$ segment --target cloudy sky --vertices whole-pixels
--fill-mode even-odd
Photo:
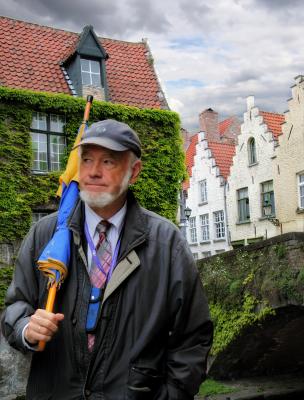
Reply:
[[[147,37],[157,72],[171,109],[180,113],[183,126],[191,131],[198,130],[198,116],[201,111],[210,107],[219,112],[220,120],[232,115],[242,116],[246,106],[246,96],[255,95],[255,104],[264,111],[282,112],[287,109],[286,101],[291,95],[290,87],[294,82],[294,77],[304,73],[304,52],[302,43],[303,33],[304,8],[302,0],[217,0],[213,2],[208,0],[42,0],[0,0],[0,14],[6,16],[76,32],[81,32],[83,27],[88,24],[93,25],[95,31],[99,36],[138,42]]]

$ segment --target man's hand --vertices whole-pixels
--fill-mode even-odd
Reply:
[[[34,346],[40,341],[47,342],[51,340],[53,336],[57,331],[59,322],[64,319],[64,315],[59,313],[55,314],[42,309],[37,309],[35,313],[31,317],[28,325],[24,332],[24,336],[27,342]]]

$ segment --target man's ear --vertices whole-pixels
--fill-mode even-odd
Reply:
[[[142,161],[140,160],[136,160],[132,167],[132,174],[129,182],[130,184],[134,184],[136,181],[141,171],[142,167]]]

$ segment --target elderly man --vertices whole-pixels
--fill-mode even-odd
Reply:
[[[27,399],[46,399],[63,400],[76,399],[135,400],[182,400],[193,399],[206,373],[206,360],[212,339],[212,324],[209,317],[208,307],[194,261],[185,241],[178,230],[171,222],[141,207],[127,187],[135,182],[141,170],[141,146],[138,136],[128,125],[112,120],[105,120],[93,124],[85,133],[79,145],[79,176],[80,198],[69,218],[68,226],[73,235],[68,278],[58,293],[57,313],[50,313],[43,310],[46,290],[46,280],[37,270],[35,264],[45,246],[53,235],[56,225],[56,213],[41,219],[31,230],[22,245],[18,257],[13,281],[8,291],[2,323],[3,332],[11,345],[20,351],[33,351],[32,363],[27,388]],[[39,353],[37,343],[42,340],[47,342],[45,350]]]

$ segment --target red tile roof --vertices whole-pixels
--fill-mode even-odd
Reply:
[[[233,157],[235,154],[235,145],[226,143],[214,142],[208,142],[208,147],[209,147],[216,162],[216,164],[219,168],[221,176],[225,179],[227,179],[229,175],[231,165],[233,161]],[[192,176],[192,168],[194,165],[194,157],[196,154],[196,145],[198,142],[198,134],[196,134],[191,137],[191,141],[189,146],[186,152],[186,166],[189,178]],[[183,190],[187,190],[190,186],[189,179],[185,181],[184,181],[182,186]]]
[[[261,111],[258,113],[263,117],[264,123],[268,126],[268,130],[272,133],[276,140],[278,136],[282,134],[282,125],[285,121],[285,116],[281,114],[269,112]]]
[[[223,143],[213,142],[208,143],[208,144],[214,158],[215,158],[216,164],[219,168],[221,176],[225,179],[227,179],[229,175],[231,164],[232,166],[233,157],[235,154],[235,146],[236,145]]]
[[[225,131],[231,126],[234,121],[234,117],[229,117],[231,118],[226,119],[218,123],[219,132],[221,136],[224,135]]]
[[[61,30],[4,17],[0,17],[0,85],[10,87],[50,92],[72,94],[60,67],[60,63],[74,53],[80,38],[81,34]],[[166,100],[158,98],[161,90],[155,71],[149,59],[149,48],[145,42],[134,43],[104,38],[99,38],[101,45],[110,57],[106,62],[106,70],[110,101],[147,108],[167,108]]]

